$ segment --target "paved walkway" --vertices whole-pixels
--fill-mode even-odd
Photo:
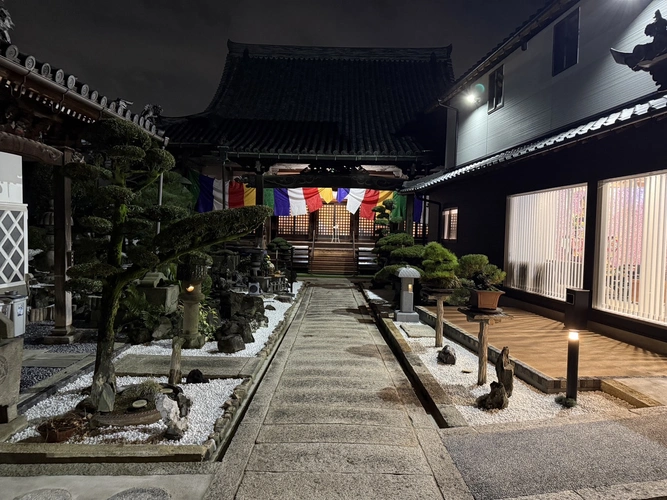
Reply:
[[[658,499],[667,496],[667,407],[633,409],[620,419],[562,417],[546,421],[445,429],[438,429],[423,409],[399,365],[366,312],[363,297],[347,279],[322,279],[307,288],[296,316],[251,403],[246,414],[221,463],[72,464],[0,464],[0,498],[49,499],[114,500],[279,499],[452,499],[619,500]]]
[[[307,289],[302,305],[223,460],[220,472],[216,474],[206,497],[210,499],[319,499],[350,498],[377,499],[396,498],[409,499],[472,498],[460,475],[444,449],[435,426],[420,404],[403,372],[370,317],[366,314],[364,297],[346,280],[329,280]]]

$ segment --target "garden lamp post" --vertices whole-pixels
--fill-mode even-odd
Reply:
[[[579,332],[574,330],[570,330],[568,337],[567,375],[566,392],[566,398],[574,400],[577,400],[578,376],[579,342]]]

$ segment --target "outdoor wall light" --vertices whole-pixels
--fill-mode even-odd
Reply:
[[[473,105],[478,104],[481,102],[481,98],[473,92],[469,92],[465,97],[466,101],[470,104]]]
[[[575,330],[570,330],[568,337],[567,375],[566,390],[566,398],[571,399],[576,401],[577,397],[578,379],[579,338],[579,332]]]

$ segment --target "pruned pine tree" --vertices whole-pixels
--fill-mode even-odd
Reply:
[[[63,173],[86,190],[89,215],[78,219],[78,223],[88,229],[89,248],[95,249],[87,253],[89,261],[76,264],[68,270],[70,288],[83,293],[102,293],[102,313],[99,325],[95,368],[91,393],[91,403],[99,411],[113,411],[116,388],[112,359],[115,334],[114,324],[123,290],[132,282],[158,266],[173,261],[189,252],[198,250],[213,244],[234,240],[252,232],[271,214],[271,208],[260,206],[189,215],[186,209],[169,205],[142,207],[136,202],[140,193],[157,180],[161,174],[170,171],[175,165],[174,158],[146,133],[131,123],[116,119],[98,121],[89,127],[86,142],[89,146],[87,163],[72,163],[63,167]],[[152,226],[158,221],[171,224],[156,237]]]

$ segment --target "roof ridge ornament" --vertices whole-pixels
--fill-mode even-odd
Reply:
[[[14,28],[14,24],[11,18],[11,16],[8,10],[4,8],[4,0],[0,0],[0,40],[7,44],[11,44],[11,39],[9,34],[9,30]]]
[[[611,48],[610,51],[616,63],[626,65],[634,71],[647,71],[652,75],[653,79],[659,87],[659,91],[667,91],[667,20],[662,17],[660,10],[656,10],[654,20],[646,26],[644,33],[648,36],[653,38],[652,42],[636,45],[632,52],[624,52]]]

